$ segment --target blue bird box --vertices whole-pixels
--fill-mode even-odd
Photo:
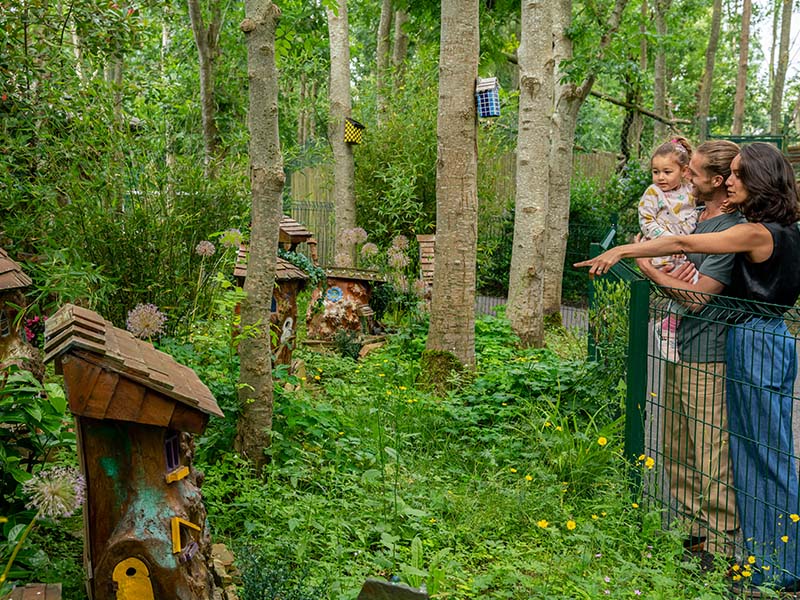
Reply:
[[[490,78],[478,78],[476,85],[476,99],[478,116],[482,118],[491,117],[499,117],[500,113],[499,92],[499,85],[496,77]]]

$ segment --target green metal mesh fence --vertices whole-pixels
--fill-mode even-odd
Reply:
[[[797,334],[800,330],[800,309],[759,304],[714,295],[688,296],[676,301],[676,291],[652,286],[630,267],[620,264],[593,287],[604,291],[602,281],[616,281],[624,290],[627,331],[614,333],[622,366],[627,383],[625,454],[631,462],[633,477],[643,496],[663,509],[664,527],[678,527],[686,533],[687,547],[725,557],[734,563],[744,583],[784,585],[800,579],[800,495],[797,488],[800,447],[800,411],[792,410],[797,402]],[[593,357],[606,362],[614,354],[607,346],[607,326],[595,290],[590,308]],[[606,290],[600,302],[606,302],[609,296]]]

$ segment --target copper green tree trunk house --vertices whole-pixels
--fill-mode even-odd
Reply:
[[[70,410],[75,418],[79,458],[87,486],[84,519],[87,589],[92,600],[141,600],[154,599],[212,600],[216,586],[210,566],[211,544],[200,488],[202,477],[191,465],[194,452],[192,434],[203,433],[210,416],[223,416],[213,396],[192,370],[88,310],[67,304],[48,320],[46,331],[46,360],[55,360],[56,372],[63,375]]]

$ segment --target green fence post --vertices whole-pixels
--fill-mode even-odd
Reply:
[[[630,281],[629,330],[627,365],[626,398],[625,437],[624,451],[625,457],[632,462],[636,462],[639,456],[644,453],[644,425],[647,378],[649,315],[649,279]],[[638,469],[632,469],[632,483],[637,489],[641,482],[641,475]]]
[[[587,355],[590,361],[597,361],[596,346],[592,331],[591,322],[588,327],[587,344]],[[594,282],[592,278],[588,278],[588,289],[587,293],[588,305],[588,311],[587,319],[595,307],[595,303]],[[590,250],[589,255],[591,259],[599,255],[603,250],[599,243],[594,242],[590,244]]]

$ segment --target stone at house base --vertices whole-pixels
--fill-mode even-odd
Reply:
[[[376,579],[367,579],[363,585],[359,594],[356,600],[428,600],[429,597],[427,593],[404,584],[394,583]]]
[[[62,583],[43,584],[39,583],[31,583],[21,587],[16,587],[9,596],[4,596],[2,600],[61,600],[62,596]]]
[[[212,572],[216,585],[214,600],[238,600],[236,584],[242,582],[238,570],[234,564],[234,556],[224,543],[216,543],[211,545],[211,552]]]

